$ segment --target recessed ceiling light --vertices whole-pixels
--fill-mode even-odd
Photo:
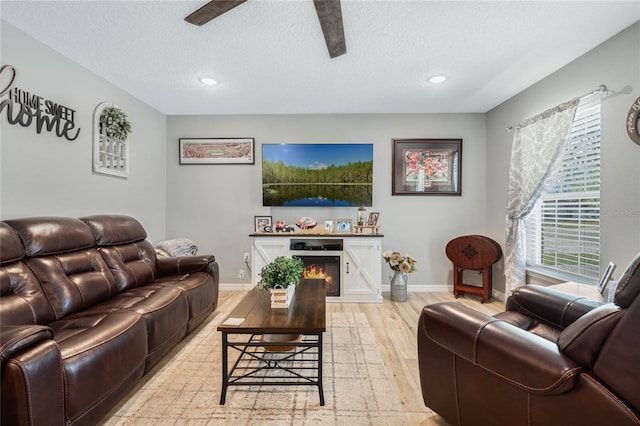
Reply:
[[[432,83],[433,84],[438,84],[442,83],[447,80],[447,77],[443,75],[436,75],[429,78],[428,77],[428,82]]]
[[[200,82],[206,85],[215,85],[219,84],[218,81],[210,77],[203,77],[199,79]]]

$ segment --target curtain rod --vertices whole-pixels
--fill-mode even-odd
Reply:
[[[602,93],[607,93],[607,89],[608,90],[606,85],[602,84],[592,91],[585,94],[579,97],[580,101],[581,100],[592,95]],[[519,125],[515,125],[517,126],[510,126],[505,128],[505,132],[512,132],[514,129],[519,127]]]

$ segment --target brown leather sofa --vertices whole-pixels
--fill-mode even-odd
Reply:
[[[622,275],[615,293],[614,303],[604,304],[593,302],[547,288],[533,285],[518,288],[508,299],[505,312],[492,317],[456,303],[443,303],[426,306],[420,315],[417,334],[420,377],[424,404],[454,425],[640,425],[640,253],[630,264]]]
[[[181,340],[207,318],[216,308],[218,296],[218,266],[213,256],[158,258],[141,224],[129,216],[99,215],[81,218],[48,217],[15,219],[0,222],[0,302],[1,420],[3,425],[95,425],[132,389],[135,384]]]

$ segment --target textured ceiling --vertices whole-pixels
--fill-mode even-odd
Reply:
[[[379,113],[486,112],[639,20],[640,1],[399,1],[341,0],[347,54],[330,60],[312,0],[250,0],[201,27],[189,24],[182,19],[207,1],[4,1],[0,1],[1,18],[166,114]],[[442,73],[449,76],[449,81],[437,86],[426,82],[426,77]],[[207,74],[221,82],[216,86],[203,86],[197,79]]]

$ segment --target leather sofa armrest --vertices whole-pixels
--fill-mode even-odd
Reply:
[[[49,341],[53,339],[53,332],[49,327],[37,325],[22,325],[18,326],[4,326],[0,327],[0,356],[3,365],[9,359],[31,347],[35,346],[44,341]]]
[[[215,257],[212,255],[206,255],[204,256],[192,256],[170,257],[158,257],[156,264],[158,275],[161,276],[185,274],[202,271],[211,273],[210,269],[210,265],[215,262]]]
[[[420,328],[424,335],[418,334],[418,338],[430,338],[434,343],[509,383],[534,394],[559,394],[573,388],[576,375],[582,371],[580,366],[562,353],[556,344],[505,322],[466,307],[456,303],[449,302],[425,306],[420,317]]]
[[[52,338],[54,334],[49,327],[36,325],[24,325],[20,326],[0,326],[0,352],[2,359],[2,381],[0,391],[0,402],[1,408],[0,424],[35,425],[65,425],[64,411],[65,403],[61,354],[58,346]]]
[[[517,288],[508,299],[506,305],[506,311],[515,311],[540,320],[562,329],[565,328],[586,313],[602,305],[602,303],[546,287],[535,285],[525,285]]]

